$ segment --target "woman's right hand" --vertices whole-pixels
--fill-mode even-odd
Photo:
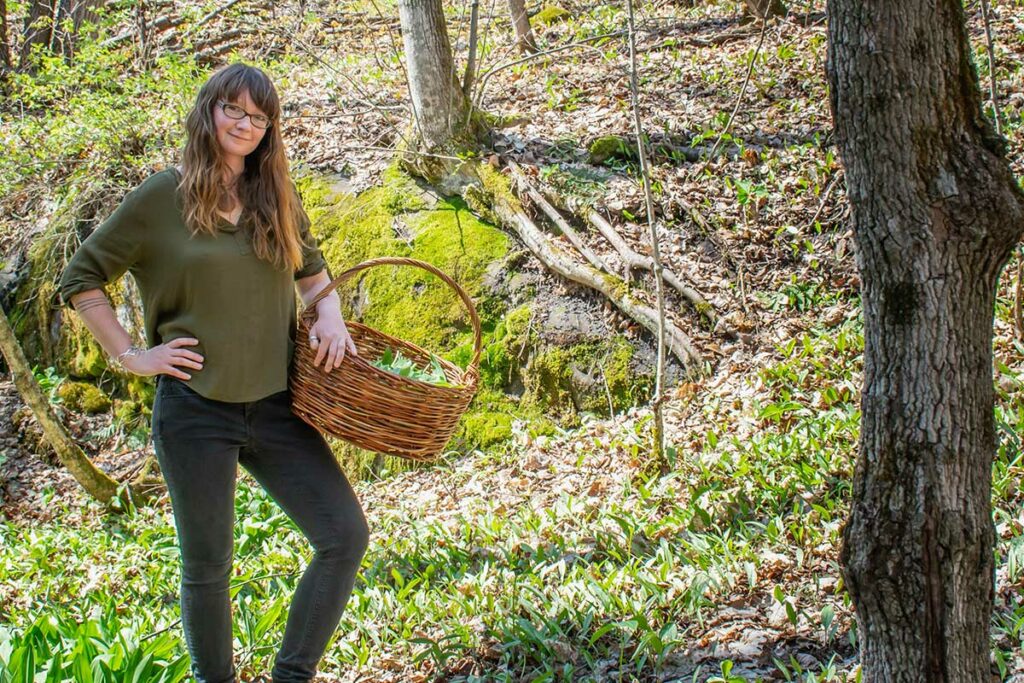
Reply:
[[[203,356],[193,351],[183,348],[185,346],[193,346],[199,343],[197,339],[189,337],[181,337],[160,345],[155,346],[138,355],[125,358],[123,366],[134,374],[142,376],[150,376],[160,374],[165,374],[187,381],[192,376],[175,366],[182,366],[202,370]]]

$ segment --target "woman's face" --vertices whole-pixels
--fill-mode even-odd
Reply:
[[[220,104],[214,104],[214,119],[217,138],[222,150],[226,156],[234,156],[243,158],[255,150],[268,130],[256,127],[252,124],[249,116],[245,116],[240,119],[233,119],[225,114]],[[232,100],[224,100],[240,107],[250,114],[255,115],[267,115],[255,105],[246,89],[241,92],[238,97]]]

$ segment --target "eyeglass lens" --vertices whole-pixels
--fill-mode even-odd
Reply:
[[[239,120],[248,115],[253,125],[259,128],[268,128],[271,123],[270,119],[265,116],[258,114],[249,114],[243,109],[236,105],[228,103],[223,103],[222,108],[226,115],[234,119]]]

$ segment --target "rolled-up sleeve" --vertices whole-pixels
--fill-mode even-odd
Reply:
[[[141,258],[146,230],[144,209],[142,205],[140,187],[127,194],[121,203],[105,221],[86,238],[72,256],[62,274],[57,288],[62,306],[71,306],[70,299],[75,294],[92,289],[102,289],[119,278]]]
[[[296,201],[300,220],[299,229],[302,246],[303,263],[301,267],[295,271],[294,278],[296,280],[316,274],[325,269],[327,265],[316,239],[310,231],[311,222],[302,205],[301,201],[296,191]]]

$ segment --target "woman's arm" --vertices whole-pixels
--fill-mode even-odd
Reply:
[[[303,305],[308,305],[317,294],[332,282],[325,268],[313,275],[295,280]],[[328,313],[337,312],[340,318],[340,299],[336,289],[317,304],[317,312],[318,316]]]
[[[118,320],[103,290],[98,288],[86,290],[71,296],[70,302],[87,327],[99,344],[110,357],[116,358],[133,344],[133,340],[130,334],[126,331]]]
[[[71,296],[69,301],[102,348],[114,359],[134,344],[133,339],[120,323],[103,290],[98,288],[83,291]],[[198,344],[198,340],[191,338],[179,338],[138,354],[126,356],[122,362],[123,367],[135,374],[145,376],[160,374],[168,374],[187,381],[191,376],[174,366],[179,365],[198,369],[202,369],[203,355],[179,347]]]

